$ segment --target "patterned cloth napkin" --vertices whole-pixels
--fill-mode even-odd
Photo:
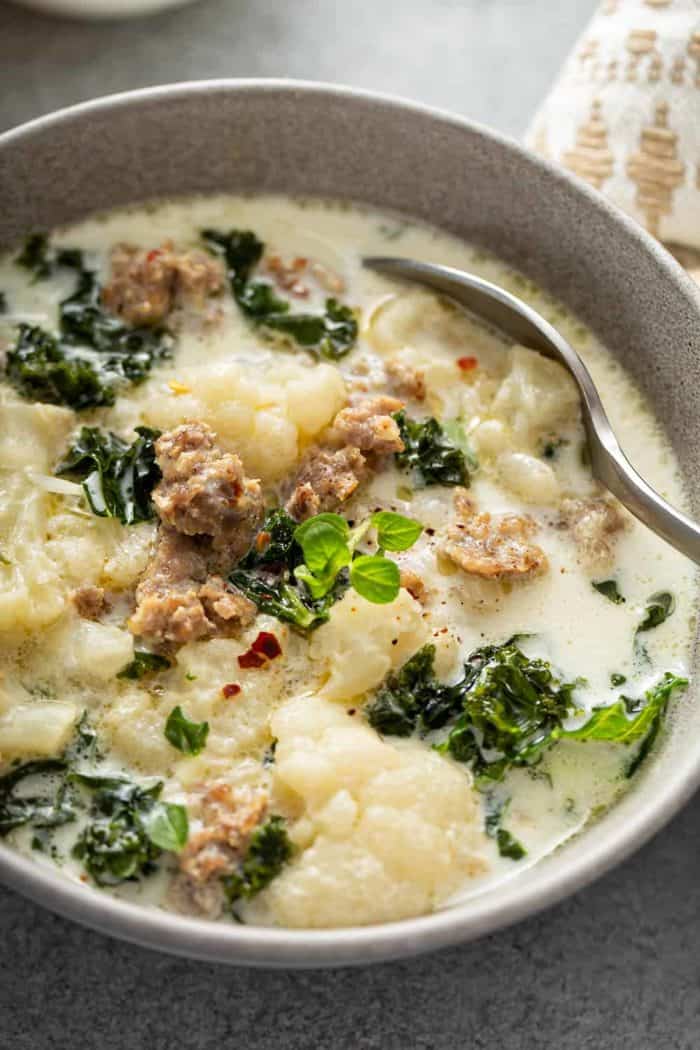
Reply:
[[[555,84],[536,115],[527,134],[528,146],[573,171],[605,194],[672,249],[682,263],[700,279],[700,0],[604,0],[567,60]]]

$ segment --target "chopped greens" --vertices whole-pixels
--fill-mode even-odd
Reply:
[[[144,650],[134,650],[134,658],[115,676],[120,679],[138,680],[149,674],[169,669],[172,665],[171,660],[162,655]]]
[[[498,847],[500,855],[515,861],[519,860],[527,855],[527,850],[510,832],[503,828],[499,828],[496,837]]]
[[[67,767],[66,761],[60,758],[29,761],[15,767],[0,778],[0,837],[18,827],[29,824],[36,829],[45,829],[59,826],[75,819],[75,811],[67,802],[65,796],[65,784],[63,776]],[[27,789],[26,781],[30,782],[36,777],[40,777],[42,790],[35,793]]]
[[[211,250],[224,258],[233,296],[241,310],[252,324],[266,331],[278,333],[319,358],[338,360],[345,356],[356,342],[358,331],[357,321],[351,309],[332,298],[326,299],[324,314],[292,313],[288,302],[280,298],[268,282],[251,280],[251,273],[264,254],[264,244],[250,231],[231,230],[227,233],[212,229],[205,229],[201,236]]]
[[[224,889],[230,906],[242,898],[249,899],[268,886],[271,881],[279,874],[292,855],[292,846],[282,817],[273,815],[253,833],[245,856],[236,872],[223,878]]]
[[[623,604],[626,600],[619,590],[617,581],[613,579],[610,579],[598,582],[592,582],[592,586],[595,590],[614,604]]]
[[[618,687],[626,683],[627,679],[625,675],[617,672],[613,672],[610,676],[610,682],[612,687]]]
[[[0,291],[0,316],[6,313],[8,309],[7,300],[6,296],[4,292]]]
[[[490,793],[485,799],[486,810],[485,823],[485,831],[488,837],[495,839],[500,855],[509,859],[516,861],[521,859],[527,855],[527,850],[509,831],[502,827],[502,823],[510,803],[510,799],[500,802],[496,801]]]
[[[163,850],[179,850],[186,844],[188,833],[187,813],[183,806],[161,802],[162,781],[146,788],[123,778],[72,773],[70,779],[92,791],[91,819],[79,836],[72,850],[74,856],[82,862],[86,870],[99,886],[111,886],[152,873]]]
[[[422,530],[420,524],[393,512],[378,512],[352,530],[341,515],[326,513],[319,514],[298,525],[281,509],[269,513],[249,552],[229,577],[232,583],[264,611],[303,630],[313,629],[328,619],[330,607],[342,596],[350,583],[365,600],[380,604],[394,601],[400,590],[400,573],[396,563],[384,557],[382,549],[405,550],[415,542]],[[380,552],[372,555],[356,555],[355,546],[372,526],[376,528]]]
[[[510,768],[535,764],[549,747],[561,740],[602,740],[629,745],[644,738],[647,749],[652,744],[672,692],[686,686],[686,680],[669,673],[638,702],[620,698],[610,706],[598,708],[581,727],[565,729],[565,721],[576,712],[573,694],[578,683],[560,681],[546,661],[528,658],[512,639],[500,646],[487,646],[473,652],[466,663],[464,678],[451,686],[438,681],[434,672],[434,646],[424,646],[396,673],[390,675],[364,710],[372,727],[387,735],[407,736],[415,732],[423,734],[446,727],[448,731],[436,749],[470,765],[480,787],[501,779]]]
[[[334,579],[332,587],[320,598],[314,598],[304,582],[296,579],[295,570],[304,564],[304,556],[302,548],[295,538],[297,523],[281,508],[268,513],[249,551],[229,577],[231,583],[255,603],[260,611],[268,613],[303,630],[313,629],[328,619],[329,609],[348,587],[347,574],[342,572]]]
[[[82,252],[72,249],[50,250],[44,235],[33,235],[16,261],[32,272],[37,281],[52,275],[56,266],[69,267],[77,272],[76,290],[59,304],[59,332],[53,334],[37,326],[19,324],[16,344],[7,352],[6,375],[21,395],[28,399],[69,406],[76,410],[113,405],[120,385],[145,381],[155,363],[170,356],[170,338],[164,330],[153,328],[131,328],[102,308],[100,300],[100,287],[95,273],[85,268]]]
[[[398,466],[416,471],[425,485],[468,485],[470,479],[464,452],[448,437],[443,426],[433,417],[421,421],[411,420],[402,409],[392,416],[398,424],[400,435],[405,447],[403,451],[394,454]]]
[[[200,753],[205,746],[209,731],[209,723],[206,721],[199,723],[189,720],[185,715],[181,708],[178,704],[170,713],[165,724],[164,735],[171,745],[185,754],[194,756]]]
[[[151,873],[162,852],[182,849],[188,838],[187,812],[183,806],[162,802],[159,797],[163,786],[160,781],[146,788],[121,776],[87,773],[75,768],[78,762],[95,762],[101,755],[94,732],[83,715],[76,728],[75,737],[61,757],[26,762],[16,766],[0,778],[0,837],[21,826],[30,826],[36,833],[31,843],[39,850],[47,847],[51,830],[75,820],[79,812],[89,808],[89,820],[76,839],[72,852],[99,885],[113,885]]]
[[[675,600],[672,594],[666,591],[660,591],[651,595],[647,601],[646,609],[644,618],[637,628],[637,632],[645,632],[655,628],[665,622],[667,618],[671,616],[675,609]]]
[[[92,512],[99,516],[117,518],[127,525],[153,520],[155,515],[151,501],[151,492],[162,476],[157,464],[154,444],[161,432],[142,426],[136,428],[137,438],[131,445],[113,433],[100,431],[98,427],[83,427],[63,460],[56,469],[56,475],[80,479]]]
[[[600,740],[626,744],[642,741],[640,748],[627,769],[626,776],[630,777],[639,767],[649,752],[657,736],[670,699],[675,692],[684,690],[688,683],[685,678],[666,672],[660,682],[646,691],[642,698],[635,700],[623,697],[610,706],[594,709],[590,719],[580,728],[562,732],[562,737],[578,740]]]

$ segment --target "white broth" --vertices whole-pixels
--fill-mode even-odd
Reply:
[[[661,427],[620,365],[578,322],[519,275],[451,237],[419,225],[341,204],[229,196],[161,203],[99,216],[0,259],[0,412],[0,832],[11,846],[105,892],[208,918],[303,928],[380,923],[429,912],[517,875],[575,834],[616,799],[653,746],[668,705],[681,704],[691,630],[693,576],[688,562],[626,513],[590,476],[575,386],[561,367],[521,347],[511,347],[439,297],[363,270],[361,256],[388,252],[468,269],[513,290],[549,318],[576,345],[593,375],[621,444],[642,475],[673,505],[685,506],[679,469]],[[252,230],[258,240],[208,235]]]

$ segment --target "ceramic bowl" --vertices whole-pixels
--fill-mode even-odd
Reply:
[[[642,230],[585,185],[487,129],[420,105],[343,88],[278,81],[211,81],[150,89],[101,99],[47,116],[0,136],[0,246],[11,244],[29,231],[76,221],[95,210],[157,197],[227,191],[278,192],[354,200],[422,219],[497,254],[559,298],[589,325],[632,374],[663,421],[680,460],[694,512],[700,514],[700,356],[700,298],[696,288],[670,256]],[[425,917],[371,927],[323,931],[293,931],[208,923],[120,902],[0,846],[0,879],[54,911],[110,934],[149,946],[208,960],[271,966],[329,966],[396,958],[472,939],[522,918],[577,890],[624,858],[657,831],[689,797],[700,781],[700,710],[695,687],[679,703],[660,744],[626,796],[600,820],[538,865],[475,899]]]

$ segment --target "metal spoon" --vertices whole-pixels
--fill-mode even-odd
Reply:
[[[510,337],[517,343],[537,351],[562,363],[574,378],[581,396],[583,422],[587,437],[593,474],[632,514],[671,545],[700,565],[700,526],[662,499],[633,468],[619,446],[591,376],[578,354],[554,328],[532,308],[505,290],[472,274],[448,267],[395,257],[367,257],[362,261],[366,267],[381,274],[423,284],[453,300]]]

